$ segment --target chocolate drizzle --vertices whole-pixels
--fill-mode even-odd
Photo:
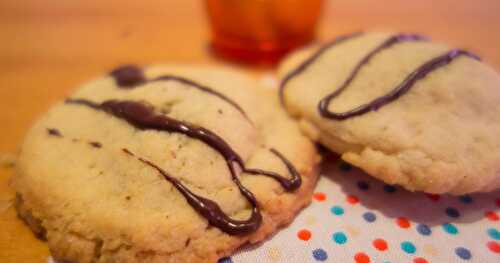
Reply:
[[[289,171],[291,175],[290,179],[285,178],[282,176],[274,172],[257,169],[244,169],[244,173],[254,174],[258,174],[270,177],[274,179],[280,183],[284,189],[291,191],[296,189],[300,187],[301,183],[301,178],[298,172],[290,161],[287,160],[281,153],[274,149],[270,149],[270,152],[277,156],[286,166]]]
[[[337,119],[342,120],[354,116],[359,115],[371,110],[375,110],[376,108],[371,109],[371,106],[377,106],[370,103],[368,105],[363,105],[351,111],[343,113],[335,113],[328,110],[331,100],[339,95],[347,88],[363,67],[368,64],[373,57],[382,51],[389,48],[398,43],[408,41],[419,41],[426,40],[425,38],[417,35],[411,34],[397,34],[399,35],[392,36],[366,55],[355,67],[349,76],[344,82],[337,90],[332,93],[328,95],[319,102],[318,108],[320,113],[323,117]]]
[[[110,72],[110,75],[114,78],[117,85],[121,88],[133,88],[136,86],[146,82],[147,81],[141,69],[134,65],[125,65],[115,69]]]
[[[173,81],[178,82],[199,90],[206,93],[217,97],[223,100],[228,103],[237,110],[249,121],[250,121],[245,111],[235,102],[223,94],[206,86],[189,79],[183,77],[171,75],[164,75],[148,80],[145,77],[142,70],[138,67],[134,65],[126,65],[113,70],[110,74],[114,79],[119,88],[130,89],[135,88],[141,85],[152,82],[161,81]]]
[[[255,197],[249,190],[242,186],[238,178],[234,174],[232,164],[227,163],[231,170],[233,183],[235,182],[240,191],[251,204],[252,208],[251,216],[246,220],[236,220],[232,219],[224,213],[217,203],[211,200],[195,194],[186,187],[178,180],[170,175],[165,171],[155,164],[141,157],[138,157],[127,149],[123,149],[124,152],[136,158],[145,164],[153,168],[162,175],[163,178],[171,183],[185,198],[190,205],[204,217],[208,220],[210,224],[219,228],[225,232],[232,235],[249,233],[255,231],[260,226],[262,219]]]
[[[289,73],[285,77],[280,84],[279,91],[280,102],[283,106],[285,105],[284,96],[284,91],[288,82],[295,77],[304,71],[323,54],[330,49],[346,41],[359,36],[363,34],[362,32],[358,32],[347,35],[338,37],[329,43],[325,45],[315,52],[313,55],[303,62],[296,68]]]
[[[339,113],[332,112],[328,110],[330,104],[333,99],[341,94],[350,84],[358,74],[362,67],[366,65],[376,55],[382,51],[389,48],[395,44],[406,41],[421,41],[427,39],[418,35],[408,34],[399,34],[388,39],[366,55],[355,67],[351,73],[341,86],[321,100],[318,105],[318,109],[322,117],[339,120],[343,120],[360,115],[368,112],[377,110],[383,106],[395,100],[410,90],[418,80],[425,78],[429,73],[452,62],[457,57],[464,55],[479,61],[479,57],[469,52],[462,50],[452,50],[444,54],[430,60],[423,64],[406,77],[401,83],[388,93],[373,100],[366,104],[361,105],[351,110],[345,112]],[[283,102],[283,91],[287,82],[292,78],[302,72],[320,56],[326,48],[332,47],[330,44],[316,53],[288,75],[283,81],[281,87],[281,94]]]
[[[217,97],[225,101],[231,105],[236,109],[248,120],[250,120],[247,115],[245,111],[235,102],[223,94],[201,84],[197,83],[192,80],[184,78],[179,76],[167,75],[163,75],[161,76],[150,80],[150,82],[161,81],[174,81],[182,83],[195,88],[199,90]]]
[[[340,94],[341,90],[337,93],[333,93],[320,101],[319,108],[320,112],[324,117],[342,120],[369,112],[377,110],[383,106],[395,100],[410,90],[417,81],[424,78],[429,73],[452,62],[456,58],[462,55],[470,57],[474,59],[479,59],[478,57],[464,50],[452,50],[444,54],[428,61],[419,67],[404,79],[401,83],[388,93],[373,100],[366,104],[361,105],[349,111],[338,113],[331,112],[327,109],[331,100]]]
[[[67,99],[66,103],[86,106],[96,110],[103,111],[116,117],[124,120],[136,128],[142,130],[152,130],[181,133],[194,139],[202,141],[220,153],[225,159],[233,181],[239,189],[241,194],[247,199],[252,206],[252,213],[249,219],[240,221],[231,219],[225,214],[215,202],[196,195],[191,192],[177,180],[170,176],[156,165],[138,156],[139,160],[157,170],[164,178],[172,183],[184,196],[190,205],[209,221],[213,225],[219,228],[223,231],[229,234],[245,234],[254,231],[259,227],[262,218],[255,198],[251,192],[242,185],[238,178],[235,164],[237,164],[244,173],[266,175],[276,180],[288,191],[292,191],[300,187],[301,183],[300,175],[290,162],[280,153],[274,149],[270,149],[271,153],[277,156],[286,166],[291,176],[290,180],[278,174],[273,172],[255,169],[246,169],[243,160],[221,137],[207,129],[188,123],[173,119],[165,115],[157,114],[152,106],[132,101],[125,101],[109,100],[99,104],[83,99]],[[133,155],[128,149],[127,153]]]

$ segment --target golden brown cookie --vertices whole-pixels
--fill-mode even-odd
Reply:
[[[36,234],[47,239],[53,257],[57,260],[76,262],[216,262],[219,258],[230,254],[242,244],[258,242],[292,220],[297,212],[308,204],[316,179],[314,168],[318,158],[313,144],[299,132],[298,125],[280,109],[276,95],[259,87],[254,80],[230,69],[173,65],[169,66],[153,66],[142,69],[132,66],[121,67],[108,75],[84,85],[66,100],[55,106],[38,121],[28,133],[18,160],[14,184],[18,194],[18,211]]]
[[[312,138],[318,140],[332,150],[340,154],[344,160],[363,169],[369,174],[391,184],[401,185],[410,190],[418,190],[434,193],[446,193],[459,194],[482,191],[489,191],[500,188],[500,91],[500,75],[469,52],[434,43],[423,37],[411,34],[358,33],[342,37],[322,47],[315,47],[296,52],[283,62],[280,69],[282,103],[290,113],[300,120],[302,129]]]

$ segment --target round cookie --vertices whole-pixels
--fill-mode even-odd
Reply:
[[[342,159],[362,169],[371,175],[388,183],[401,185],[411,191],[418,190],[433,193],[446,193],[459,194],[490,191],[500,188],[500,75],[469,52],[434,43],[421,36],[408,34],[368,33],[355,33],[335,40],[321,47],[313,47],[296,52],[284,60],[279,70],[281,81],[280,92],[282,105],[295,117],[300,120],[300,125],[306,134],[341,155]]]
[[[165,65],[141,69],[134,66],[125,66],[112,71],[109,75],[86,84],[64,101],[55,106],[38,121],[28,133],[19,156],[13,184],[18,194],[17,207],[20,215],[38,236],[47,239],[51,253],[56,260],[68,262],[215,262],[244,244],[258,242],[292,220],[301,208],[308,205],[317,176],[314,168],[319,159],[313,144],[300,133],[298,126],[279,106],[278,98],[273,91],[260,88],[254,80],[236,71],[223,68]]]

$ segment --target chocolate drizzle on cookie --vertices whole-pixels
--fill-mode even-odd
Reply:
[[[114,78],[117,85],[121,88],[133,88],[136,86],[146,82],[147,81],[141,69],[134,65],[125,65],[115,69],[110,72],[110,75]]]
[[[410,90],[417,81],[426,77],[431,72],[452,62],[456,58],[463,55],[476,59],[478,59],[475,55],[463,50],[452,50],[444,54],[428,61],[419,67],[410,74],[397,86],[388,93],[373,100],[366,104],[361,105],[351,110],[345,112],[339,113],[332,112],[327,109],[332,99],[339,95],[346,86],[343,86],[333,93],[321,100],[318,107],[322,116],[333,119],[342,120],[369,112],[378,110],[381,107],[395,100]]]
[[[367,103],[345,112],[337,113],[328,110],[332,100],[341,94],[349,85],[357,75],[363,66],[365,66],[376,55],[384,50],[389,48],[395,44],[407,41],[421,41],[427,39],[418,35],[406,34],[399,34],[388,39],[366,55],[355,67],[351,73],[341,86],[321,100],[318,104],[318,111],[323,117],[338,120],[342,120],[361,115],[368,112],[377,110],[383,106],[397,99],[411,89],[417,81],[424,78],[433,71],[450,63],[456,58],[460,56],[466,56],[479,61],[479,57],[467,51],[456,49],[431,59],[420,66],[406,77],[402,82],[389,92]],[[283,91],[287,82],[296,75],[303,71],[321,55],[324,51],[319,50],[322,52],[318,52],[299,66],[300,70],[292,71],[283,81],[281,87],[281,94],[283,102]]]
[[[251,216],[246,220],[236,220],[232,219],[224,213],[218,204],[211,200],[197,195],[191,191],[177,179],[169,175],[168,173],[152,162],[141,157],[138,157],[127,149],[123,149],[124,152],[136,158],[145,164],[153,168],[164,177],[163,178],[171,183],[185,198],[190,205],[200,214],[208,220],[210,224],[222,230],[227,233],[232,235],[249,233],[255,231],[260,226],[262,219],[257,203],[256,199],[250,191],[241,185],[241,181],[235,176],[233,164],[228,163],[229,168],[231,171],[233,183],[234,181],[241,192],[250,203],[252,206]]]
[[[209,130],[196,125],[174,119],[164,115],[156,113],[152,106],[133,101],[127,101],[109,100],[102,103],[97,103],[82,99],[68,99],[65,103],[83,105],[93,109],[103,111],[127,122],[136,128],[142,130],[153,130],[180,133],[203,142],[217,151],[225,158],[232,180],[237,186],[242,194],[252,206],[252,213],[249,219],[245,220],[233,220],[226,215],[215,202],[194,194],[177,180],[169,175],[158,166],[147,160],[141,157],[135,156],[141,161],[155,169],[167,180],[171,182],[184,196],[190,205],[209,221],[213,225],[225,232],[232,235],[249,233],[254,231],[260,226],[262,218],[257,202],[253,194],[243,186],[238,178],[235,165],[238,165],[242,172],[252,174],[259,174],[270,177],[276,180],[288,191],[292,191],[300,187],[301,183],[300,175],[290,162],[279,152],[274,149],[270,149],[271,153],[277,156],[285,165],[289,171],[290,175],[290,180],[274,172],[255,169],[246,169],[243,160],[221,137]],[[124,151],[131,155],[135,155],[128,150]]]
[[[183,77],[171,75],[164,75],[148,80],[144,75],[142,69],[134,65],[126,65],[113,70],[109,73],[114,79],[119,88],[127,89],[131,89],[147,83],[159,81],[171,81],[178,82],[206,93],[217,97],[223,100],[228,103],[237,110],[249,121],[250,121],[245,111],[235,102],[223,94],[206,86],[189,79]]]
[[[280,152],[275,149],[270,149],[270,152],[276,156],[285,164],[291,175],[291,178],[286,178],[274,172],[257,169],[244,169],[243,172],[251,174],[257,174],[267,176],[272,178],[280,183],[285,190],[291,191],[296,189],[300,187],[301,183],[301,179],[300,175],[291,162],[284,157]]]
[[[323,54],[330,49],[346,41],[359,36],[363,34],[362,32],[357,32],[352,34],[341,36],[328,43],[322,47],[306,60],[284,77],[284,78],[280,84],[279,91],[280,102],[283,106],[285,105],[284,96],[284,91],[288,82],[295,77],[303,72]]]

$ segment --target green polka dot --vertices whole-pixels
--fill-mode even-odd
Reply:
[[[459,231],[458,230],[456,226],[450,223],[446,223],[442,225],[443,228],[445,232],[449,233],[450,234],[454,235],[458,234]]]
[[[414,244],[408,241],[405,241],[401,243],[401,249],[405,252],[409,254],[414,254],[416,252],[416,248]]]
[[[332,235],[332,239],[335,243],[340,244],[345,244],[347,241],[347,236],[342,232],[337,232]]]
[[[342,207],[338,206],[333,206],[330,210],[332,214],[336,215],[340,216],[338,215],[343,215],[344,213],[344,209]]]

